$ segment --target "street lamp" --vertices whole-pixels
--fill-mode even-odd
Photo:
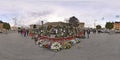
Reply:
[[[94,23],[94,28],[96,28],[96,22],[97,20],[95,18]]]
[[[17,21],[16,17],[13,18],[14,22],[14,26],[18,25],[17,24],[16,21]]]
[[[41,21],[42,25],[43,28],[43,21]]]

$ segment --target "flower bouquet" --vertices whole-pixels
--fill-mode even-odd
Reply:
[[[51,49],[54,51],[60,51],[62,47],[60,43],[56,42],[54,42],[53,44],[52,42]]]
[[[73,40],[69,40],[74,44],[72,45],[76,44],[76,42],[73,38]]]
[[[76,43],[80,43],[80,39],[77,38],[75,39]]]
[[[43,43],[43,47],[46,48],[50,49],[51,43],[50,41],[46,41]]]
[[[64,41],[62,44],[62,48],[65,49],[70,49],[72,46],[72,44],[68,42]]]
[[[35,43],[41,47],[43,47],[43,43],[46,41],[43,40],[39,40]]]

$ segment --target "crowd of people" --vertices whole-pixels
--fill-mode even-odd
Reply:
[[[29,33],[30,33],[29,29],[20,29],[18,31],[19,34],[21,34],[23,36],[26,37],[26,36],[29,36]],[[86,38],[89,38],[89,35],[90,35],[90,30],[89,29],[88,30],[84,30],[84,35]],[[59,34],[65,36],[64,34],[67,34],[66,32],[63,32]],[[49,35],[50,33],[46,34]],[[69,32],[69,34],[72,34]],[[58,33],[56,32],[56,33]],[[57,30],[56,30],[57,31]],[[52,33],[52,32],[51,32]],[[86,33],[87,33],[87,34]],[[52,35],[53,35],[53,34]],[[85,35],[86,35],[86,36]]]
[[[18,32],[19,33],[23,36],[25,37],[29,35],[29,29],[22,29],[18,30]]]

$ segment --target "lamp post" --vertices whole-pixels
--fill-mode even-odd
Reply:
[[[16,21],[17,19],[15,18],[17,17],[13,18],[14,22],[14,26],[18,25],[17,24]]]
[[[94,23],[94,28],[96,28],[96,22],[97,20],[95,18]]]
[[[41,21],[42,25],[43,28],[43,21]]]
[[[16,23],[17,20],[15,16],[14,18],[12,18],[14,22],[14,30],[16,30],[17,21]]]

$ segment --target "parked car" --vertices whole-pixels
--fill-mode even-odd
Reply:
[[[102,30],[98,30],[98,33],[103,33],[103,31]]]
[[[104,30],[104,33],[110,33],[110,30]]]
[[[115,33],[120,33],[120,30],[115,30]]]
[[[2,33],[2,30],[0,30],[0,33]]]
[[[105,29],[98,30],[98,33],[110,33],[110,30],[106,29]]]

